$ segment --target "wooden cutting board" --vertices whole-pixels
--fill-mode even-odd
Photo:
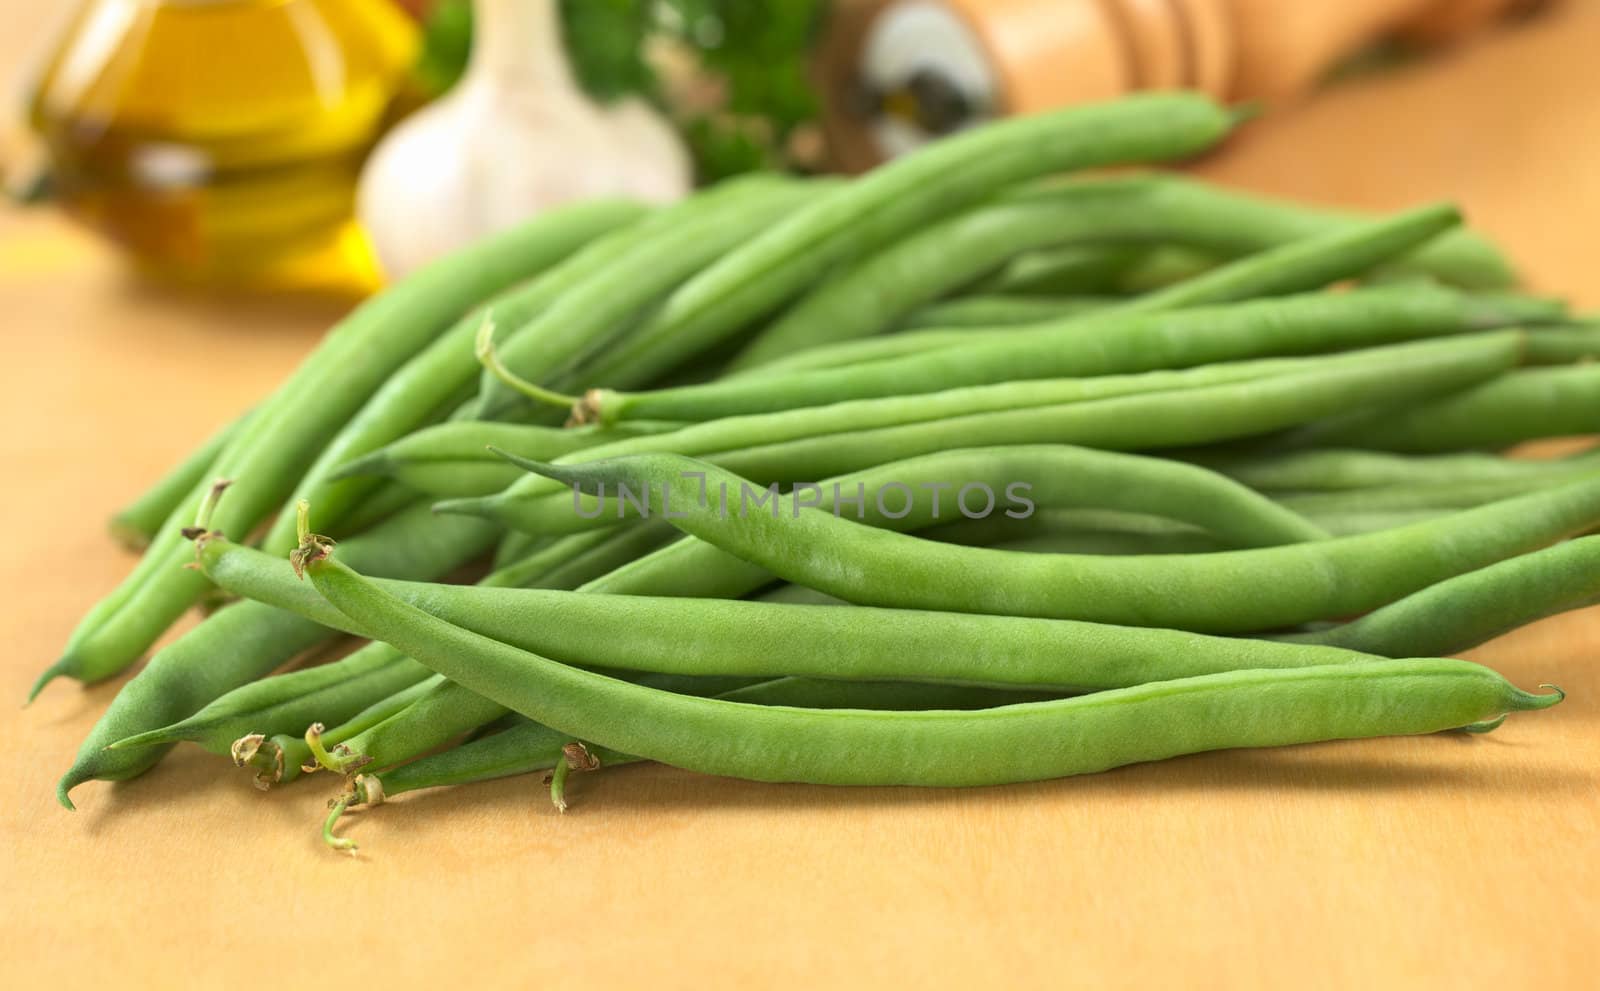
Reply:
[[[1555,681],[1571,693],[1558,710],[1514,719],[1489,738],[1428,737],[1207,755],[1067,781],[978,791],[835,790],[736,783],[653,766],[576,779],[571,813],[555,815],[534,778],[412,796],[346,822],[364,848],[357,861],[324,851],[315,831],[334,783],[321,776],[266,796],[216,758],[183,749],[136,783],[82,787],[76,815],[55,806],[52,784],[119,685],[53,687],[29,710],[6,709],[0,767],[0,985],[148,987],[553,986],[988,985],[1146,987],[1593,986],[1592,935],[1600,929],[1600,612],[1544,621],[1475,652],[1523,686]],[[18,701],[78,617],[132,565],[102,534],[106,516],[224,418],[271,389],[336,314],[336,306],[299,302],[175,298],[131,282],[103,250],[49,214],[0,213],[0,298],[8,356],[0,375],[0,464],[5,465],[1,697]],[[1353,82],[1258,125],[1200,172],[1232,184],[1333,203],[1389,208],[1449,196],[1520,259],[1534,285],[1600,307],[1599,4],[1571,3],[1562,14],[1392,75]],[[33,4],[4,0],[0,22],[18,31],[38,21]]]

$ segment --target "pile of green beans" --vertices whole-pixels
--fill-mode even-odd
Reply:
[[[191,604],[224,602],[124,685],[57,785],[61,804],[85,781],[132,779],[184,743],[226,759],[263,790],[307,778],[340,782],[322,836],[347,851],[339,818],[407,792],[545,772],[554,808],[568,808],[571,774],[651,760],[709,774],[824,785],[982,786],[1074,775],[1211,750],[1453,730],[1480,733],[1564,697],[1515,687],[1489,667],[1446,657],[1523,624],[1600,601],[1600,451],[1513,457],[1510,444],[1600,429],[1600,335],[1555,301],[1518,293],[1510,265],[1446,203],[1368,217],[1260,198],[1161,172],[1065,175],[1097,166],[1152,165],[1200,154],[1226,137],[1238,115],[1199,95],[1172,92],[1002,121],[942,141],[857,179],[746,176],[660,208],[615,201],[571,205],[444,260],[358,309],[281,388],[217,433],[114,517],[113,534],[146,554],[124,585],[91,611],[34,691],[63,674],[89,682],[121,672]]]

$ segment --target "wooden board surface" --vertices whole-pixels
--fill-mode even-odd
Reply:
[[[1523,686],[1559,682],[1571,696],[1558,710],[1515,718],[1489,738],[1429,737],[1208,755],[1047,784],[973,791],[843,790],[736,783],[650,766],[575,781],[573,812],[556,816],[533,779],[410,796],[346,823],[364,849],[357,861],[324,851],[315,828],[335,784],[323,777],[265,796],[216,758],[183,749],[134,784],[84,786],[76,815],[55,806],[52,784],[119,685],[53,686],[33,708],[5,711],[0,777],[0,986],[379,986],[830,985],[1216,986],[1593,986],[1592,935],[1600,929],[1600,613],[1591,610],[1537,624],[1475,652]],[[102,534],[107,515],[219,422],[271,388],[336,313],[326,304],[179,299],[138,285],[101,249],[51,215],[0,215],[0,311],[8,352],[0,377],[0,465],[4,465],[0,698],[18,700],[79,617],[133,562]],[[1535,285],[1600,307],[1600,59],[1600,4],[1571,3],[1566,14],[1385,79],[1356,82],[1257,127],[1203,172],[1252,188],[1356,205],[1391,206],[1450,196],[1514,251]],[[3,3],[6,24],[27,23],[23,4]]]

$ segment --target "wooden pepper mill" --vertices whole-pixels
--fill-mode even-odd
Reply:
[[[1275,105],[1305,89],[1337,62],[1381,38],[1394,37],[1417,43],[1441,43],[1482,27],[1501,17],[1539,6],[1542,0],[1342,0],[1332,3],[1291,0],[838,0],[818,61],[818,81],[825,97],[825,125],[839,165],[857,171],[939,136],[986,119],[1111,98],[1141,89],[1196,88],[1228,101],[1261,100]]]

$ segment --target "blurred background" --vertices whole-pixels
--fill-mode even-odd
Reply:
[[[354,298],[454,247],[570,198],[619,193],[665,202],[696,185],[755,169],[855,171],[988,119],[1152,88],[1197,88],[1265,111],[1225,152],[1193,167],[1225,182],[1316,201],[1380,208],[1451,197],[1527,266],[1536,285],[1593,302],[1579,259],[1547,230],[1600,214],[1599,76],[1588,53],[1600,36],[1600,5],[1576,0],[1359,0],[1336,4],[1286,4],[1264,0],[644,0],[82,0],[56,5],[0,0],[0,63],[9,96],[0,163],[13,202],[0,226],[8,266],[109,247],[126,269],[157,284],[230,291],[293,290]]]

